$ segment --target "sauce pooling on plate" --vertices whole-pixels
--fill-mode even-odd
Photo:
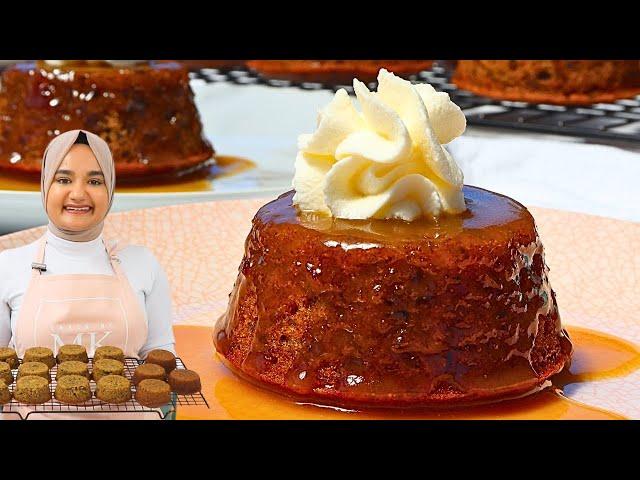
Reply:
[[[575,348],[571,367],[552,378],[550,387],[538,393],[522,398],[487,405],[446,410],[349,410],[318,405],[300,404],[288,398],[257,387],[237,377],[226,368],[215,353],[210,352],[210,328],[181,326],[176,328],[177,346],[180,356],[202,374],[203,393],[211,402],[211,410],[200,407],[182,407],[178,412],[178,418],[186,419],[203,418],[264,419],[517,419],[542,419],[557,420],[580,419],[625,419],[623,415],[581,403],[566,397],[563,393],[595,381],[624,377],[640,367],[640,349],[632,343],[597,331],[576,327],[567,328]]]
[[[189,171],[169,174],[165,175],[147,176],[142,180],[128,181],[119,180],[116,186],[116,192],[121,193],[184,192],[203,192],[215,190],[215,180],[240,174],[255,167],[255,163],[245,158],[229,156],[217,156],[215,164]],[[40,184],[39,177],[3,173],[0,176],[0,191],[25,191],[36,192],[40,190]]]

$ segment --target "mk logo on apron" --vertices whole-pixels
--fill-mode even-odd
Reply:
[[[103,341],[113,332],[108,331],[106,332],[93,332],[79,333],[72,341],[64,340],[56,333],[52,333],[53,341],[53,350],[55,355],[57,355],[58,351],[61,346],[71,344],[84,345],[91,356],[95,353],[96,348],[108,344],[103,344]],[[97,339],[100,334],[101,338]]]
[[[19,355],[23,355],[26,348],[33,346],[45,346],[51,348],[56,354],[60,346],[66,344],[81,344],[87,348],[89,356],[93,356],[96,348],[102,345],[110,345],[120,347],[128,357],[138,357],[138,352],[146,342],[148,329],[144,313],[112,248],[107,251],[115,275],[92,275],[80,274],[58,275],[43,275],[41,269],[32,269],[32,276],[19,313],[14,342]],[[40,241],[40,247],[34,263],[44,265],[44,253],[46,240],[44,236]]]
[[[109,337],[109,341],[106,345],[115,345],[127,352],[129,340],[129,320],[120,298],[115,297],[85,297],[59,298],[53,299],[48,296],[41,299],[34,322],[35,326],[34,331],[43,332],[37,336],[42,338],[47,331],[50,338],[48,343],[43,345],[52,349],[55,355],[61,345],[72,343],[84,345],[87,349],[89,356],[92,356],[98,346],[104,345],[104,341]],[[100,285],[91,285],[91,289],[100,288]]]

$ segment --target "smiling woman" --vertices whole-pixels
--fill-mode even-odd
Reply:
[[[44,157],[41,189],[46,212],[50,219],[49,228],[61,237],[76,241],[87,241],[95,239],[102,230],[104,220],[112,204],[115,179],[111,154],[105,142],[96,136],[92,141],[99,156],[95,155],[85,132],[79,131],[75,140],[62,159],[56,151],[58,144],[49,145]],[[46,158],[57,157],[62,160],[53,161]]]
[[[103,239],[102,234],[104,220],[111,207],[115,183],[114,163],[108,145],[100,137],[87,131],[73,130],[59,135],[48,146],[43,157],[41,184],[42,202],[49,220],[47,232],[42,238],[24,247],[0,252],[0,346],[12,346],[21,357],[31,347],[47,347],[56,354],[62,345],[79,344],[86,348],[89,358],[100,345],[118,347],[128,357],[144,359],[151,350],[160,349],[176,352],[172,327],[170,290],[165,272],[148,249]],[[104,419],[104,414],[68,414],[69,418],[87,418],[94,415]],[[153,412],[149,418],[159,418]]]

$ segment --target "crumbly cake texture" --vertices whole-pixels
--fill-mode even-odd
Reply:
[[[89,372],[88,365],[82,361],[70,360],[71,361],[66,361],[59,364],[56,370],[56,380],[58,380],[62,377],[69,375],[77,375],[82,376],[88,379],[91,377]]]
[[[583,105],[604,102],[612,102],[618,99],[631,98],[640,93],[640,60],[459,60],[452,80],[459,88],[494,99],[568,105]]]
[[[0,380],[2,380],[6,385],[10,385],[12,384],[14,379],[13,376],[10,365],[8,363],[4,362],[0,362]]]
[[[124,352],[119,347],[111,346],[102,346],[97,348],[96,349],[94,355],[94,362],[98,360],[105,359],[111,359],[119,361],[124,363],[125,359]]]
[[[0,380],[0,405],[2,405],[6,404],[10,402],[12,397],[11,392],[7,384],[1,379]]]
[[[7,347],[0,347],[0,361],[8,363],[12,369],[18,368],[19,360],[16,352],[14,349]]]
[[[119,375],[107,375],[102,377],[97,381],[96,388],[96,397],[104,402],[117,404],[126,402],[131,399],[131,382],[126,378]]]
[[[199,374],[195,371],[184,369],[176,369],[169,374],[168,381],[172,391],[178,394],[193,394],[201,391],[201,382]]]
[[[135,369],[132,379],[132,384],[137,385],[143,380],[147,379],[166,380],[166,374],[165,370],[162,366],[155,364],[150,363],[146,363],[139,366]]]
[[[23,404],[41,404],[51,400],[51,393],[49,387],[49,382],[44,378],[37,376],[27,376],[17,379],[14,395],[15,400]]]
[[[135,398],[141,405],[149,407],[159,407],[170,402],[171,392],[169,384],[163,381],[154,379],[146,379],[139,383],[136,388]]]
[[[57,363],[60,364],[67,361],[77,361],[87,363],[88,361],[88,356],[86,348],[82,345],[64,345],[60,347],[60,348],[56,357]]]
[[[467,213],[433,222],[350,221],[298,214],[291,203],[293,191],[259,209],[246,242],[245,254],[226,314],[218,321],[214,333],[215,346],[225,363],[240,375],[257,384],[303,400],[346,406],[431,407],[472,404],[519,396],[537,390],[569,362],[572,346],[561,325],[554,293],[549,284],[543,249],[530,213],[523,206],[509,198],[473,187],[464,187]]]
[[[165,370],[167,374],[176,368],[176,360],[175,356],[172,352],[165,350],[159,349],[150,351],[145,360],[145,363],[149,363],[156,364],[162,366]]]
[[[113,375],[124,376],[124,365],[121,361],[105,358],[103,358],[93,363],[92,377],[96,382],[104,376]]]
[[[29,376],[38,376],[46,380],[49,384],[51,381],[50,371],[48,365],[41,362],[28,361],[21,364],[18,369],[17,378],[18,379]]]
[[[90,400],[92,396],[89,380],[86,377],[78,375],[67,375],[58,379],[56,386],[54,395],[56,399],[63,403],[70,404],[81,404]]]
[[[24,355],[23,362],[40,362],[46,364],[50,368],[56,365],[56,361],[54,357],[53,352],[51,349],[44,347],[33,347],[26,349]]]

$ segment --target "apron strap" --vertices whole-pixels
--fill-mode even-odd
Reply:
[[[103,239],[103,243],[107,252],[111,266],[118,277],[122,277],[124,273],[120,265],[120,260],[116,253],[124,247],[117,241],[110,241],[108,242]],[[46,236],[42,236],[38,242],[35,258],[31,266],[32,270],[31,277],[37,277],[44,271],[46,271],[46,265],[44,262],[44,258],[46,243]]]
[[[116,275],[120,278],[126,278],[121,266],[121,259],[117,256],[117,252],[123,249],[124,245],[120,244],[117,240],[107,241],[103,239],[104,244],[108,254],[110,263]]]
[[[46,242],[46,236],[42,236],[38,242],[36,251],[36,255],[33,262],[31,266],[32,270],[31,276],[36,277],[40,275],[44,271],[46,271],[46,265],[44,262],[44,257]]]

